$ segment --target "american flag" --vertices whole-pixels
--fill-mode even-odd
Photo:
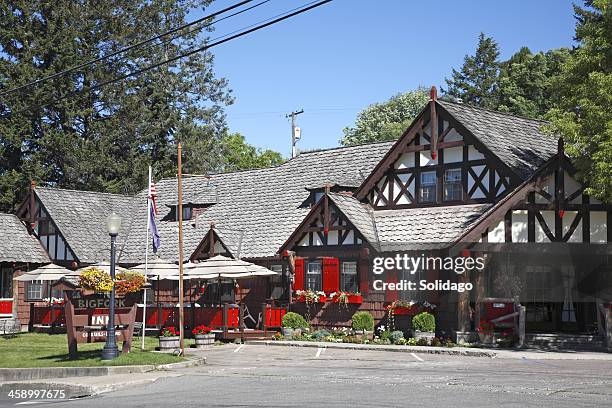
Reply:
[[[149,187],[149,198],[151,199],[153,211],[155,216],[157,216],[157,210],[156,201],[157,193],[155,184],[152,181]]]

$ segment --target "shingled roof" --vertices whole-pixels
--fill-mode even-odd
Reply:
[[[547,122],[520,117],[505,113],[479,108],[465,104],[451,102],[443,100],[438,100],[439,104],[452,116],[458,121],[524,181],[557,152],[557,138],[542,131],[542,126]]]
[[[0,229],[4,238],[0,240],[0,262],[18,262],[41,263],[47,263],[51,262],[45,250],[39,242],[37,238],[30,234],[24,224],[15,215],[0,213]]]
[[[435,207],[375,211],[374,213],[377,231],[382,251],[404,250],[412,244],[449,244],[476,221],[493,204],[478,204],[474,205],[443,206]]]
[[[254,258],[274,256],[286,239],[298,226],[310,209],[301,205],[310,196],[305,186],[322,186],[327,183],[357,187],[394,142],[371,144],[306,152],[276,167],[212,175],[208,177],[191,177],[183,179],[183,192],[190,197],[198,197],[215,186],[218,202],[205,209],[196,219],[184,222],[185,260],[191,255],[210,228],[210,222],[214,223],[221,240],[234,251],[240,250],[240,258]],[[120,254],[120,262],[126,264],[138,263],[143,260],[146,238],[145,214],[146,196],[144,192],[135,197],[135,214],[142,214],[142,222],[133,222],[127,241]],[[168,260],[178,259],[177,223],[173,221],[161,221],[165,214],[160,210],[157,221],[161,242],[159,256]],[[176,203],[177,179],[163,179],[156,183],[159,209]]]
[[[110,238],[109,238],[106,225],[107,218],[113,211],[123,218],[122,227],[118,237],[119,247],[127,235],[131,223],[136,220],[132,217],[134,202],[133,197],[123,195],[42,187],[37,187],[35,191],[42,204],[55,223],[58,229],[70,246],[78,260],[83,263],[94,263],[109,259]],[[142,215],[143,223],[146,219],[144,211]]]

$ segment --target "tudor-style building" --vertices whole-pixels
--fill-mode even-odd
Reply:
[[[200,296],[198,291],[190,291],[190,300],[204,304],[225,301],[240,301],[254,307],[269,299],[308,315],[314,325],[329,326],[347,325],[355,310],[369,310],[379,323],[386,319],[386,306],[398,299],[424,301],[437,305],[436,313],[440,332],[470,331],[479,319],[479,303],[486,297],[515,297],[527,308],[527,331],[559,331],[592,332],[598,320],[597,304],[612,301],[610,255],[612,207],[587,196],[575,177],[575,172],[558,139],[543,132],[542,122],[437,99],[434,91],[430,102],[397,141],[306,152],[277,167],[186,178],[183,183],[184,203],[185,259],[198,260],[217,254],[248,260],[283,273],[276,279],[259,278],[243,283],[236,293],[232,282],[223,282]],[[105,216],[114,210],[125,219],[119,238],[119,263],[128,266],[143,262],[146,242],[146,191],[132,197],[33,186],[17,215],[29,224],[54,261],[73,268],[107,260],[107,236],[104,230]],[[487,266],[483,273],[451,276],[440,270],[421,270],[413,276],[401,270],[387,272],[386,281],[445,278],[473,282],[475,289],[469,293],[388,291],[373,290],[372,258],[406,251],[456,255],[457,248],[487,255]],[[162,243],[158,255],[165,260],[177,261],[176,178],[157,181],[158,227]],[[361,293],[343,307],[332,301],[307,306],[294,292],[304,289],[320,290],[329,294],[340,291]],[[175,301],[177,294],[172,282],[160,283],[162,295],[157,301]]]

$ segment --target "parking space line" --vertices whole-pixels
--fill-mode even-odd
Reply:
[[[232,351],[235,353],[240,352],[241,348],[242,350],[243,348],[245,345],[246,344],[242,344],[240,345],[235,349]]]
[[[425,360],[421,358],[414,353],[410,353],[411,355],[412,356],[417,360],[421,362],[422,362]]]
[[[319,358],[321,354],[325,351],[326,348],[323,348],[319,347],[316,354],[315,358]]]

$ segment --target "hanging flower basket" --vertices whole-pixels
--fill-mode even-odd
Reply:
[[[82,294],[86,295],[85,291],[100,292],[110,292],[114,285],[113,281],[108,273],[96,267],[92,267],[82,272],[79,277],[79,286],[83,289]]]
[[[115,288],[116,294],[120,296],[124,296],[130,293],[134,293],[140,291],[145,284],[145,278],[143,274],[137,272],[129,271],[124,271],[117,274],[115,282]]]

